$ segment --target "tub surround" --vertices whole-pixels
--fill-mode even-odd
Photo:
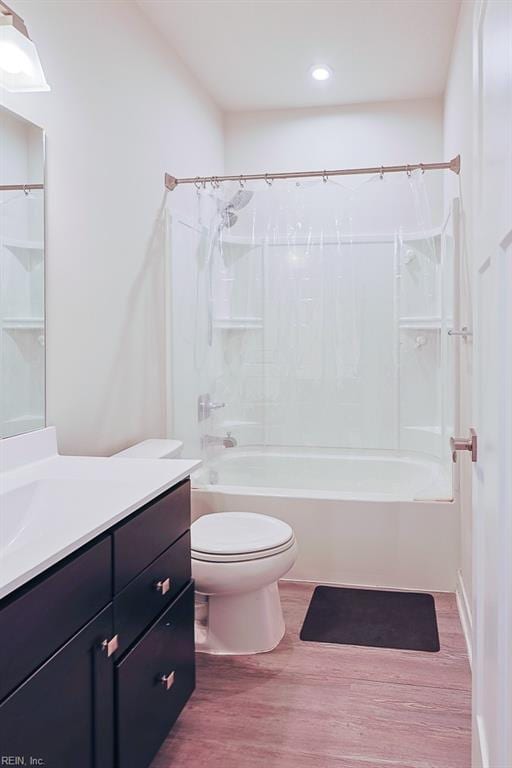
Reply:
[[[136,510],[190,475],[201,463],[194,460],[173,460],[165,461],[138,459],[127,465],[125,461],[115,458],[64,456],[58,454],[55,428],[46,429],[0,441],[0,598],[4,597],[124,519]]]
[[[2,444],[1,506],[2,562],[2,598],[0,602],[0,725],[3,752],[48,765],[88,768],[146,768],[195,688],[194,619],[194,591],[191,579],[190,534],[190,471],[198,466],[198,461],[121,460],[58,456],[54,429],[8,440]],[[26,712],[36,712],[38,717],[26,718]]]

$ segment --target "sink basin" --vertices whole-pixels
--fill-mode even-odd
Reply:
[[[34,500],[40,482],[36,481],[22,486],[4,494],[0,498],[0,547],[5,548],[11,547],[21,535],[34,516]]]
[[[9,594],[126,518],[130,514],[184,479],[199,466],[200,462],[186,459],[162,460],[140,459],[129,462],[121,458],[61,456],[57,453],[56,436],[53,427],[0,441],[0,599]]]
[[[48,535],[53,527],[59,525],[55,510],[62,510],[63,506],[68,510],[72,509],[76,503],[77,493],[82,493],[81,483],[59,479],[41,479],[23,485],[0,495],[0,549],[4,551],[15,549],[29,540],[34,542],[43,535]]]

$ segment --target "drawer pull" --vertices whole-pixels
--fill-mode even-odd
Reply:
[[[101,643],[102,650],[106,653],[109,658],[116,652],[119,647],[119,638],[116,633],[110,640],[106,639]]]
[[[174,683],[175,679],[175,672],[173,671],[167,675],[163,675],[159,678],[161,683],[167,691],[170,690]]]
[[[155,587],[157,591],[164,595],[170,591],[170,589],[171,583],[169,578],[165,578],[167,579],[161,580],[156,582]]]

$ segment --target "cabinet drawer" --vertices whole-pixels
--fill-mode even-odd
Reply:
[[[53,768],[112,768],[114,754],[113,735],[113,698],[114,680],[113,659],[101,650],[102,640],[111,637],[113,620],[112,607],[108,606],[53,656],[0,705],[0,759],[3,764],[42,765]],[[8,758],[20,762],[4,763]]]
[[[117,742],[118,768],[147,768],[195,687],[194,627],[194,590],[192,582],[174,603],[117,666],[116,677],[117,715],[118,719]],[[168,684],[162,679],[166,676]]]
[[[123,653],[134,641],[174,599],[191,578],[190,532],[188,531],[126,586],[114,599],[115,630],[119,637],[119,653]]]
[[[114,531],[114,583],[115,593],[119,592],[137,575],[162,553],[190,527],[190,482],[187,480],[177,487],[161,496],[136,513],[130,520]]]
[[[55,570],[44,576],[33,586],[28,586],[8,597],[0,605],[0,701],[59,648],[107,604],[111,601],[112,591],[111,540],[107,537],[71,559],[63,565],[59,564]]]

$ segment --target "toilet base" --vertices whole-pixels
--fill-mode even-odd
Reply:
[[[285,628],[277,582],[271,584],[250,592],[235,594],[208,595],[208,617],[205,623],[196,622],[196,651],[205,653],[223,655],[245,655],[271,651],[279,644],[285,633]]]

